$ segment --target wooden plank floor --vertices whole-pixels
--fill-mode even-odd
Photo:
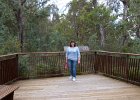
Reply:
[[[140,100],[140,87],[117,80],[103,76],[99,75],[79,75],[81,76],[77,76],[77,78],[76,82],[74,82],[68,79],[68,75],[67,77],[60,77],[50,78],[40,79],[24,80],[14,83],[14,85],[19,85],[20,87],[19,89],[15,91],[14,98],[14,100]]]

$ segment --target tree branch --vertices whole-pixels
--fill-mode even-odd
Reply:
[[[21,3],[22,6],[25,2],[26,4],[26,0],[22,0]]]

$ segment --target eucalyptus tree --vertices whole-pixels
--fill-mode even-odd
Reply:
[[[140,38],[140,1],[138,0],[130,0],[129,9],[129,14],[127,18],[128,18],[131,23],[130,30],[131,28],[132,33],[135,33],[133,34],[137,36],[136,37]]]
[[[90,1],[84,0],[73,0],[70,4],[70,8],[67,17],[67,19],[71,21],[72,23],[71,27],[72,25],[75,34],[74,34],[75,36],[81,44],[85,44],[88,45],[88,39],[91,38],[92,35],[96,35],[96,40],[98,40],[99,44],[96,44],[101,46],[99,47],[103,49],[105,46],[106,37],[106,33],[107,27],[111,24],[109,23],[113,20],[111,14],[110,10],[102,5],[99,5],[97,1],[98,0],[88,0]]]
[[[116,11],[116,15],[122,17],[122,21],[121,19],[118,25],[119,26],[121,27],[117,27],[122,29],[118,31],[121,31],[118,33],[121,33],[120,36],[121,43],[120,43],[122,47],[129,44],[129,42],[131,39],[131,37],[135,37],[133,36],[140,38],[140,24],[139,26],[140,20],[140,14],[139,16],[140,10],[140,1],[138,0],[108,0],[108,4],[111,9],[112,7],[112,10]],[[121,11],[123,10],[123,12],[122,13],[118,13],[118,12],[118,8],[120,12]],[[135,40],[136,39],[132,40],[135,41]],[[117,10],[115,10],[116,8]]]
[[[56,17],[59,17],[57,13],[58,12],[56,6],[54,5],[47,5],[48,1],[47,3],[48,0],[44,0],[43,2],[43,0],[39,2],[37,1],[39,0],[35,0],[38,2],[33,1],[30,1],[30,0],[26,3],[25,7],[26,15],[26,33],[25,37],[26,37],[25,43],[25,47],[26,51],[46,51],[48,49],[47,44],[48,43],[49,43],[48,39],[50,34],[51,33],[53,29],[53,25],[55,20],[59,18]],[[52,16],[54,17],[51,17]]]
[[[67,18],[71,23],[71,25],[73,29],[73,34],[78,40],[79,36],[80,32],[79,32],[81,25],[82,24],[83,24],[79,18],[82,13],[81,12],[81,11],[86,4],[87,4],[87,0],[74,0],[70,2],[69,5],[70,6],[69,9],[67,16]]]
[[[31,48],[30,47],[26,45],[31,44],[30,46],[31,46],[35,43],[28,43],[29,41],[27,40],[32,40],[33,37],[35,41],[36,41],[39,35],[36,38],[36,39],[34,38],[35,34],[33,33],[38,33],[40,29],[40,33],[43,33],[42,30],[47,31],[45,30],[47,26],[47,23],[49,23],[48,25],[50,25],[49,21],[48,21],[49,13],[50,8],[46,6],[46,5],[49,0],[1,0],[0,3],[1,7],[0,11],[1,15],[0,18],[1,24],[0,35],[0,41],[2,41],[1,44],[5,44],[4,43],[8,38],[9,36],[10,40],[11,35],[13,35],[12,37],[15,37],[16,41],[19,43],[20,51],[22,52],[29,49],[25,48],[27,47]],[[42,20],[47,20],[48,22],[45,23],[46,22]],[[32,33],[32,35],[28,35],[31,33]],[[4,13],[3,11],[4,9]],[[4,51],[3,49],[2,51]],[[43,22],[40,22],[41,21]],[[35,26],[37,27],[34,27]],[[39,28],[40,27],[42,28]]]
[[[17,32],[18,30],[15,16],[11,6],[9,5],[9,1],[7,0],[1,0],[0,3],[0,48],[1,46],[0,50],[0,54],[5,54],[11,52],[16,52],[20,49],[17,48],[19,48],[19,44],[17,38],[16,39]]]

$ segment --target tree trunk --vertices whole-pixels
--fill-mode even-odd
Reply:
[[[102,24],[99,25],[100,37],[100,45],[102,49],[105,45],[105,33],[104,28]]]
[[[136,33],[137,37],[140,38],[140,23],[138,26],[137,24]]]
[[[23,52],[24,40],[24,26],[23,13],[23,0],[19,0],[19,4],[18,15],[18,19],[17,17],[18,21],[19,35],[20,44],[20,48],[21,52]],[[25,1],[26,0],[24,0],[24,1]]]
[[[93,8],[97,7],[97,0],[92,0],[92,5],[95,7]]]
[[[123,20],[126,20],[127,19],[128,7],[128,0],[121,0],[124,6],[123,11]]]
[[[123,4],[124,5],[123,12],[123,20],[126,21],[127,21],[128,9],[129,0],[120,0]],[[126,43],[128,39],[128,35],[127,30],[125,25],[124,28],[124,35],[122,37],[122,45],[126,45],[124,44]]]
[[[99,27],[99,36],[100,44],[101,48],[104,48],[105,44],[105,32],[104,28],[102,24],[100,24],[95,26]],[[95,9],[97,6],[97,0],[92,0],[92,4],[94,7]]]

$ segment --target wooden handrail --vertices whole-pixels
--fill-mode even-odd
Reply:
[[[99,53],[103,53],[114,54],[126,55],[133,56],[140,56],[140,54],[128,53],[116,52],[114,52],[104,51],[99,50],[95,52]]]

